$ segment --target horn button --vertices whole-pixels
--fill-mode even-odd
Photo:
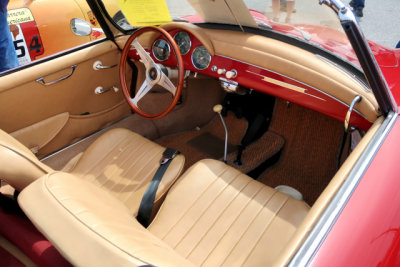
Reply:
[[[155,81],[158,77],[158,72],[156,68],[154,67],[152,67],[149,71],[148,73],[149,77],[152,81]]]

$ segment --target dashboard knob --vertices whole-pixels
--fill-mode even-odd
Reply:
[[[226,78],[231,79],[231,78],[235,78],[237,75],[237,71],[234,69],[230,70],[232,71],[227,71],[226,74]]]
[[[226,69],[218,69],[217,72],[219,75],[225,74],[226,73]]]

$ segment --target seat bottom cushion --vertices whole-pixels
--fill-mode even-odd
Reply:
[[[75,166],[71,171],[74,176],[79,177],[96,185],[108,191],[128,207],[131,213],[135,216],[139,207],[142,197],[149,183],[160,165],[160,161],[165,148],[131,131],[124,129],[113,129],[100,136],[84,153]],[[183,155],[179,155],[174,158],[163,177],[158,189],[156,196],[156,202],[161,202],[165,194],[182,172],[184,164],[184,159]]]
[[[171,189],[153,222],[148,229],[155,235],[171,246],[178,253],[196,265],[213,266],[234,266],[238,265],[257,266],[269,266],[278,256],[290,239],[308,212],[309,208],[305,202],[296,200],[249,177],[219,161],[211,160],[203,160],[191,167],[177,182]]]

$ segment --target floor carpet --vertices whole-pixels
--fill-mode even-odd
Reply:
[[[305,201],[310,205],[312,205],[332,178],[337,170],[341,143],[343,138],[343,130],[344,128],[342,123],[326,116],[294,104],[288,105],[286,101],[281,100],[277,100],[274,113],[269,130],[276,133],[285,139],[285,144],[278,162],[260,175],[257,179],[270,187],[275,187],[279,185],[287,185],[293,187],[301,192]]]

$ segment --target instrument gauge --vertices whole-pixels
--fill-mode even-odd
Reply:
[[[170,55],[171,50],[169,45],[168,42],[162,39],[159,39],[155,41],[152,47],[152,51],[155,58],[160,61],[164,61],[168,59]]]
[[[186,55],[190,50],[192,44],[191,39],[188,33],[183,31],[179,31],[179,32],[175,34],[174,39],[177,44],[182,55]]]
[[[200,70],[202,70],[206,69],[209,65],[211,61],[211,56],[207,50],[204,46],[200,46],[195,48],[192,54],[192,57],[191,57],[194,67]]]

